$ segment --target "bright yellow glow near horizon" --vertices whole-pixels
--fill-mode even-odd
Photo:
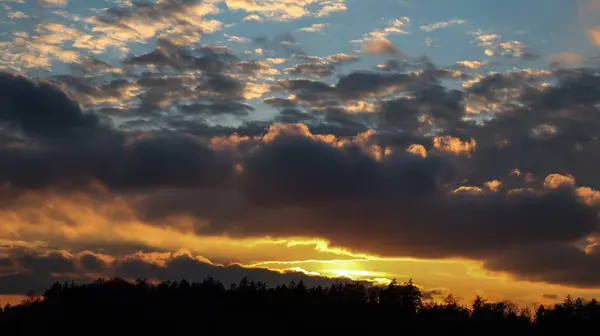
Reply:
[[[85,246],[106,246],[102,253],[111,254],[110,247],[115,245],[128,246],[145,246],[156,251],[188,251],[195,255],[200,255],[217,264],[238,263],[247,267],[260,267],[278,271],[295,270],[308,274],[332,277],[346,277],[358,280],[366,280],[384,283],[394,278],[401,282],[411,279],[425,290],[435,289],[440,292],[450,292],[468,302],[478,293],[492,299],[509,299],[519,303],[548,302],[542,295],[547,294],[563,297],[567,294],[588,297],[600,297],[600,289],[584,289],[515,280],[503,274],[493,274],[483,269],[479,262],[467,260],[428,260],[409,258],[386,258],[369,255],[345,248],[330,246],[326,240],[308,237],[289,237],[237,238],[221,236],[197,236],[185,221],[170,224],[170,228],[165,225],[152,225],[142,222],[129,215],[131,210],[116,198],[101,206],[84,196],[64,198],[59,195],[43,195],[44,203],[39,206],[40,195],[36,195],[28,206],[15,211],[0,211],[0,237],[6,237],[0,244],[38,248],[76,249]],[[65,224],[65,220],[51,216],[52,212],[65,214],[70,224]],[[30,218],[44,218],[44,225],[31,222]]]

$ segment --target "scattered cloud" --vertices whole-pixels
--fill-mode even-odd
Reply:
[[[363,51],[368,54],[387,54],[394,55],[403,56],[403,53],[392,44],[389,40],[383,39],[379,39],[377,40],[373,40],[369,41],[364,44]]]
[[[456,25],[462,25],[466,23],[466,21],[464,20],[452,19],[452,20],[433,23],[425,25],[420,25],[420,30],[427,32],[431,32],[436,30],[445,28]]]
[[[469,61],[466,60],[462,61],[458,61],[456,65],[461,68],[476,69],[480,68],[484,66],[484,63],[479,61]]]
[[[240,0],[224,0],[228,8],[235,11],[244,11],[251,14],[252,20],[267,20],[286,21],[301,18],[307,16],[311,16],[324,17],[329,15],[333,12],[344,11],[347,9],[343,0],[328,1],[320,0],[315,1],[311,0],[302,0],[300,1],[294,0],[274,1]]]
[[[66,6],[68,2],[68,0],[38,0],[38,3],[41,5],[51,5],[62,6]]]
[[[108,3],[105,8],[69,12],[74,2],[44,1],[48,8],[17,1],[2,1],[8,10],[0,43],[0,232],[0,287],[10,294],[51,279],[87,279],[101,275],[146,276],[164,279],[178,274],[199,277],[215,272],[227,280],[248,271],[260,278],[310,277],[314,281],[329,281],[318,275],[359,274],[362,270],[327,269],[285,273],[248,267],[271,261],[329,258],[400,258],[469,260],[489,271],[523,280],[586,288],[597,287],[600,275],[596,272],[600,186],[596,159],[600,153],[599,133],[600,77],[585,48],[567,47],[559,41],[546,44],[502,28],[436,35],[440,29],[473,22],[470,17],[418,26],[439,49],[421,57],[423,35],[411,34],[410,18],[386,16],[370,27],[352,22],[361,19],[345,1],[170,1]],[[329,29],[322,17],[335,14],[335,24],[345,29]],[[599,45],[593,29],[587,33]],[[230,17],[245,18],[234,25]],[[461,41],[474,46],[460,49]]]
[[[314,23],[316,24],[312,24],[311,26],[298,29],[298,31],[305,32],[322,32],[323,30],[326,26],[326,24],[322,23]]]

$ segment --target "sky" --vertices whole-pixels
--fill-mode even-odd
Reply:
[[[524,303],[559,301],[564,295],[600,297],[599,209],[600,205],[600,50],[600,0],[419,0],[86,0],[0,0],[0,303],[16,301],[28,290],[42,290],[55,281],[91,281],[99,277],[146,278],[152,280],[201,280],[210,274],[229,284],[245,276],[274,285],[300,279],[309,284],[329,284],[336,276],[382,284],[394,279],[412,280],[433,300],[451,292],[468,302],[476,295]]]

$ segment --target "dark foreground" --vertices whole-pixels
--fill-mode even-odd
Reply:
[[[301,282],[272,288],[244,279],[240,283],[227,287],[211,278],[198,283],[190,283],[186,281],[161,283],[155,287],[142,280],[131,283],[120,279],[100,280],[88,285],[55,284],[46,290],[42,297],[31,296],[20,305],[5,307],[0,313],[0,335],[101,335],[113,335],[122,333],[176,335],[182,334],[197,335],[218,333],[233,334],[278,334],[282,335],[308,333],[358,334],[373,335],[379,333],[400,335],[417,332],[421,333],[436,332],[471,334],[546,334],[558,331],[573,333],[600,326],[600,307],[596,301],[573,300],[568,297],[563,303],[550,307],[540,306],[536,311],[522,310],[508,302],[487,302],[479,297],[468,306],[461,305],[451,295],[441,303],[426,302],[418,288],[411,283],[399,284],[395,282],[384,288],[366,287],[362,284],[338,282],[329,287],[308,288]]]

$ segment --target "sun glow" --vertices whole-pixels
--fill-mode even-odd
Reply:
[[[329,274],[335,277],[347,277],[356,280],[360,278],[368,277],[368,278],[384,276],[381,272],[375,272],[360,270],[338,269],[332,269],[323,272]]]

